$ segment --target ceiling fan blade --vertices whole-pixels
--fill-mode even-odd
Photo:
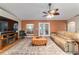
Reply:
[[[58,9],[58,8],[54,10],[56,11],[60,10]]]
[[[45,14],[47,14],[47,12],[42,12]]]
[[[53,15],[61,15],[58,13],[53,13]]]
[[[55,10],[51,10],[50,13],[55,13]]]
[[[58,9],[52,9],[54,10],[50,10],[50,13],[57,13]]]
[[[48,15],[43,15],[43,17],[46,17]]]

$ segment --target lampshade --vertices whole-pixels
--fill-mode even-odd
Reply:
[[[52,19],[54,16],[55,15],[51,15]]]
[[[51,19],[52,17],[53,19],[54,15],[49,15],[51,14],[47,15],[47,18]]]
[[[55,10],[51,10],[50,13],[55,13]]]

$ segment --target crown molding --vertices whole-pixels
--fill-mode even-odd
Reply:
[[[18,17],[13,13],[0,6],[0,9],[3,10],[8,13],[12,15],[18,19],[19,20],[21,19]]]

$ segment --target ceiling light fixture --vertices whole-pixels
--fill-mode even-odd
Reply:
[[[50,18],[50,19],[54,17],[54,15],[52,15],[48,14],[46,18]]]
[[[56,8],[54,10],[54,6],[52,10],[51,7],[52,3],[50,3],[48,4],[49,10],[45,12],[45,11],[42,13],[46,14],[42,16],[48,18],[54,18],[52,17],[56,16],[61,14],[57,11],[60,9]]]

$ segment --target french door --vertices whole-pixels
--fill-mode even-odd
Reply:
[[[39,36],[50,36],[50,23],[39,23]]]

